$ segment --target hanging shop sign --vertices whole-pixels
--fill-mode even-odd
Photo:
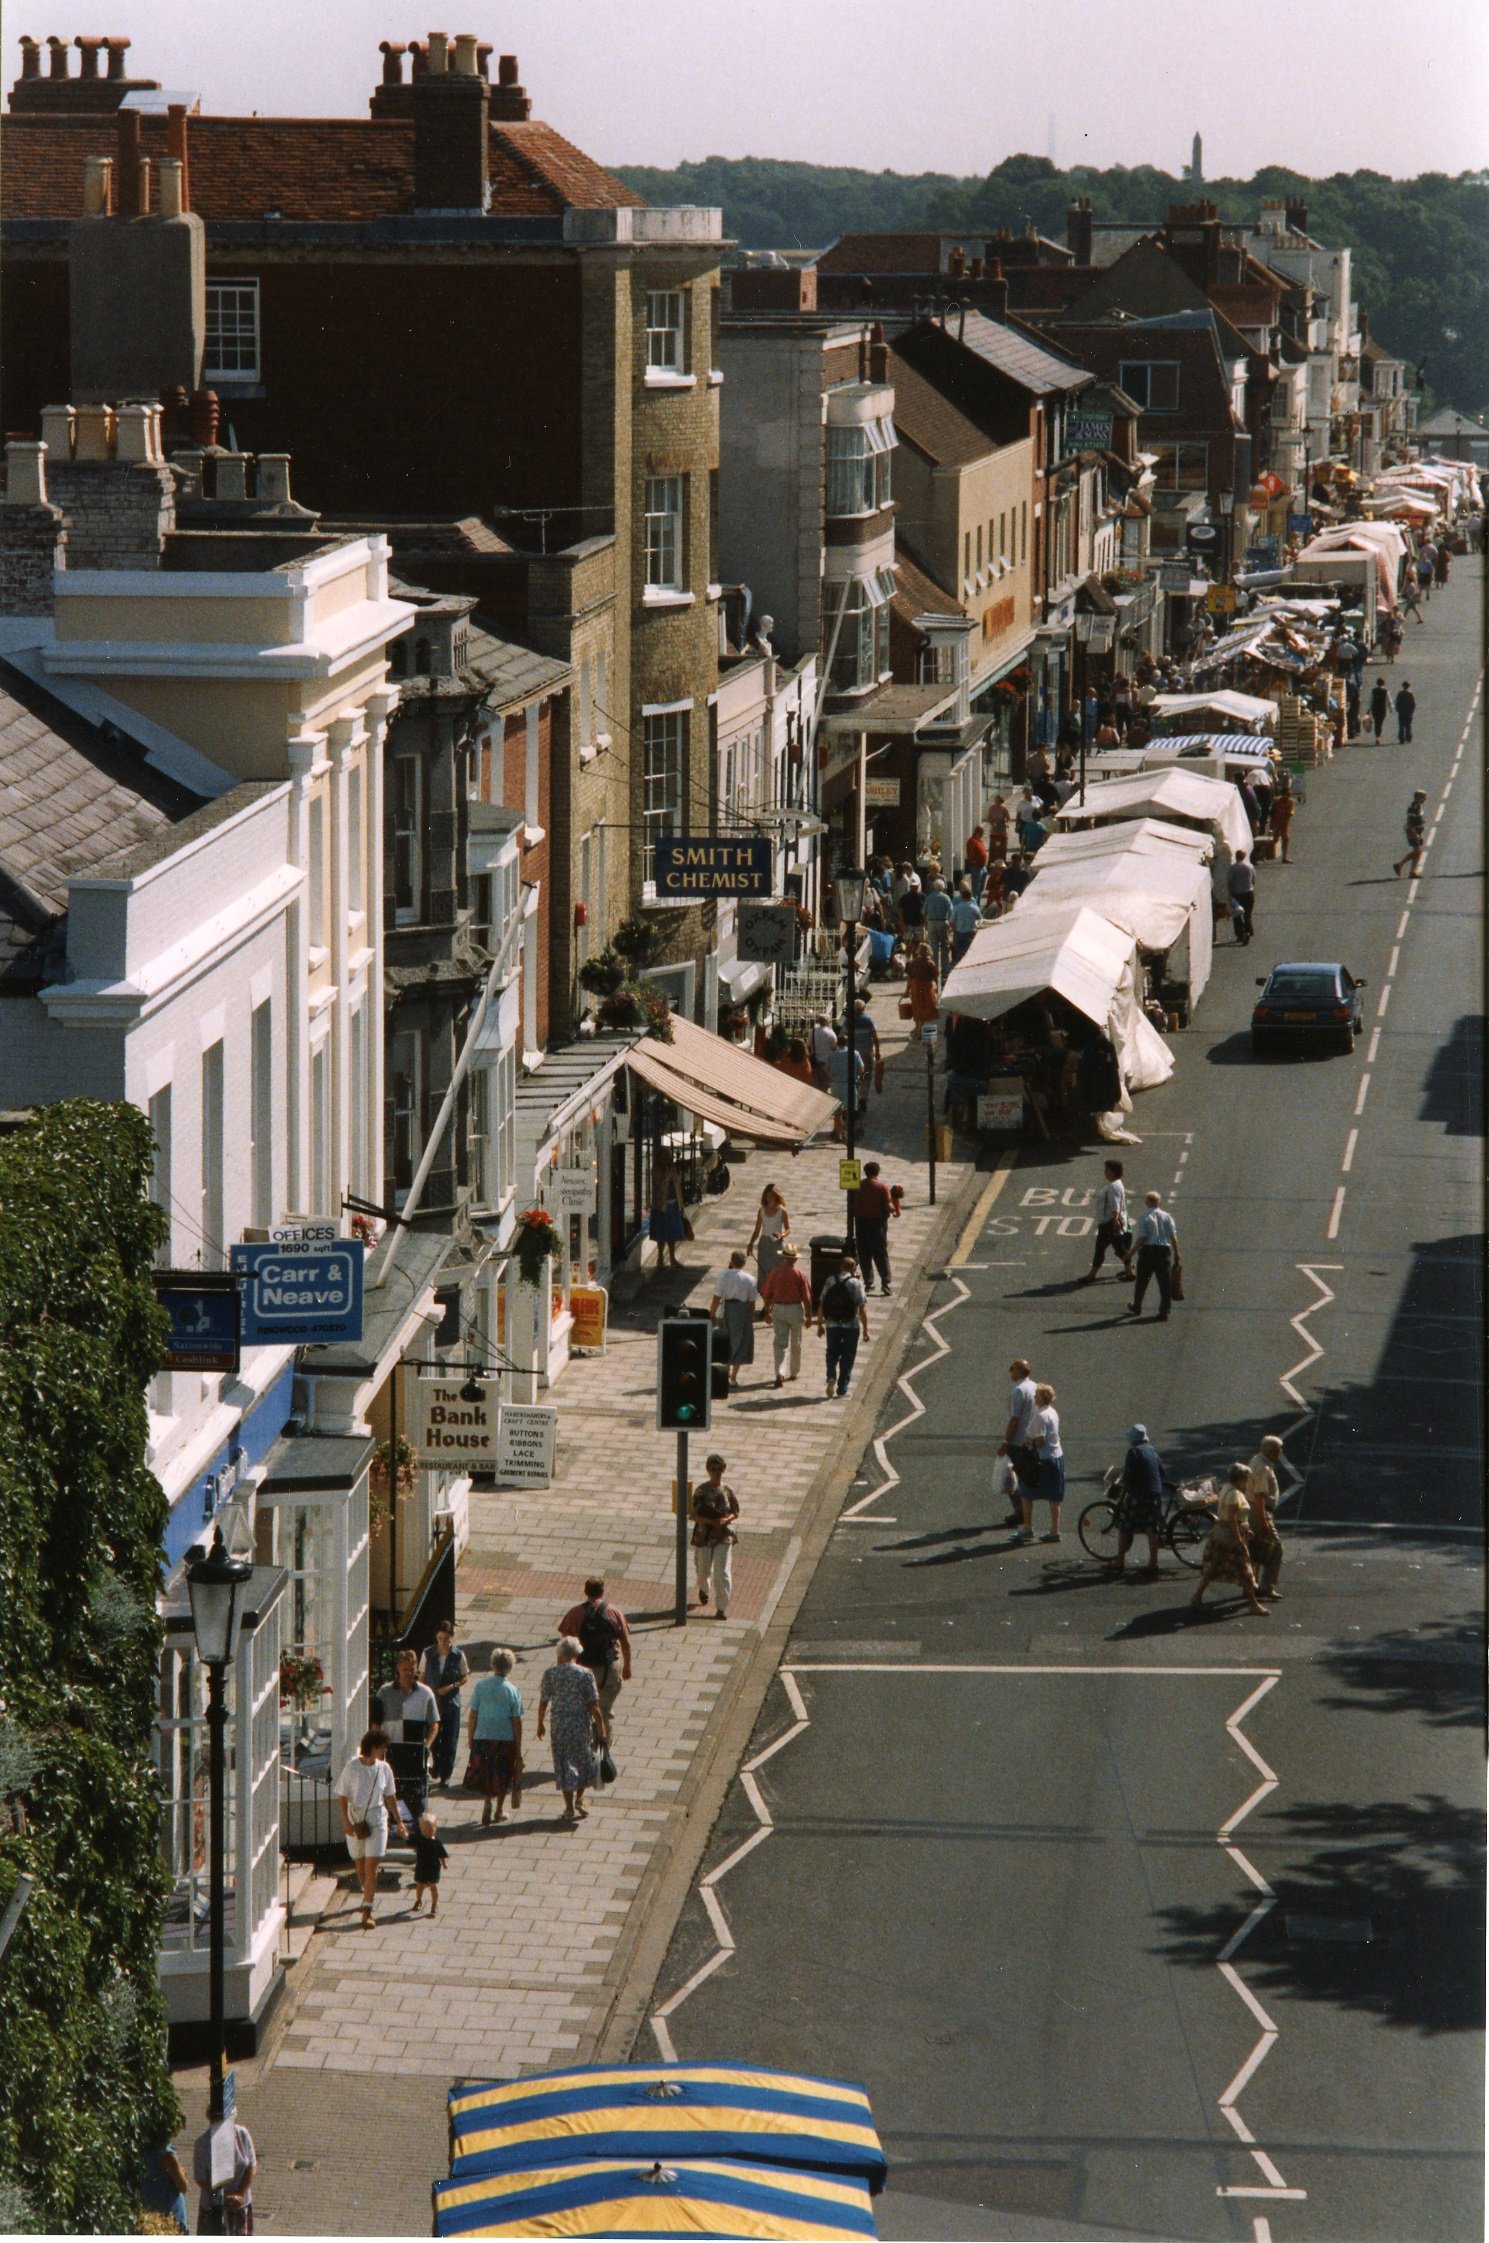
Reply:
[[[865,782],[864,795],[866,808],[899,808],[901,800],[901,780],[897,778],[880,778],[870,777]]]
[[[796,905],[788,903],[751,903],[740,905],[736,926],[736,948],[739,962],[791,967],[795,962],[799,921]]]
[[[242,1277],[242,1338],[245,1345],[298,1345],[361,1340],[363,1325],[363,1266],[367,1255],[359,1239],[338,1239],[327,1245],[304,1246],[264,1244],[234,1245],[231,1249],[231,1269]]]
[[[548,1486],[555,1475],[557,1409],[545,1406],[506,1404],[499,1410],[496,1475],[501,1486]]]
[[[593,1215],[597,1202],[597,1178],[593,1164],[576,1166],[561,1166],[551,1174],[544,1187],[545,1202],[560,1217]]]
[[[240,1366],[240,1296],[237,1278],[229,1274],[163,1270],[155,1273],[155,1291],[171,1322],[162,1368],[174,1372],[236,1372]]]
[[[1067,451],[1092,450],[1107,451],[1111,449],[1114,417],[1112,413],[1095,410],[1068,410],[1064,419]]]
[[[663,836],[656,840],[654,880],[657,899],[692,900],[714,897],[770,897],[773,891],[773,855],[770,837],[760,836],[727,839],[708,836]]]
[[[483,1387],[479,1398],[472,1399],[462,1391],[468,1382],[464,1377],[435,1377],[419,1378],[415,1441],[420,1457],[429,1464],[459,1470],[494,1471],[497,1463],[497,1423],[499,1412],[494,1389]]]

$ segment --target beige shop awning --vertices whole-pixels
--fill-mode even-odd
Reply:
[[[689,1113],[762,1143],[799,1147],[830,1125],[837,1110],[837,1100],[790,1077],[720,1037],[674,1015],[672,1044],[645,1036],[627,1051],[626,1066]]]

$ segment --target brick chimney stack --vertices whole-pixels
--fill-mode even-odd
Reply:
[[[1090,197],[1081,197],[1071,201],[1067,210],[1067,245],[1077,266],[1088,267],[1093,263],[1093,212]]]
[[[531,115],[531,101],[519,81],[518,58],[514,55],[503,55],[499,57],[497,85],[490,90],[489,112],[493,120],[505,122],[527,121]]]
[[[1289,231],[1301,235],[1307,235],[1309,223],[1309,205],[1306,199],[1298,198],[1288,198],[1285,207],[1286,223]]]
[[[54,35],[47,37],[48,71],[44,77],[41,68],[41,42],[29,36],[21,36],[21,75],[12,86],[9,107],[15,113],[82,114],[105,115],[114,112],[131,91],[160,91],[157,81],[125,77],[125,55],[132,42],[122,35],[79,35],[71,44],[77,47],[80,60],[77,75],[69,75],[69,41]],[[106,69],[100,69],[101,58],[106,58]]]
[[[447,34],[430,32],[424,70],[413,81],[414,155],[414,207],[416,211],[482,214],[489,200],[488,87],[476,68],[476,39],[465,35],[456,41],[452,58]]]
[[[66,563],[67,532],[63,511],[48,500],[45,469],[48,446],[43,442],[13,439],[6,442],[6,486],[0,512],[0,612],[8,616],[51,614],[54,603],[52,574]]]
[[[988,267],[988,275],[986,308],[988,316],[1001,323],[1006,323],[1009,304],[1009,284],[1004,274],[1001,258],[993,258]]]

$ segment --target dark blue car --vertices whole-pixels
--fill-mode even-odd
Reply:
[[[1262,994],[1254,1007],[1251,1026],[1252,1050],[1257,1054],[1293,1047],[1351,1051],[1362,1027],[1361,992],[1366,985],[1339,963],[1295,962],[1276,965],[1268,976],[1257,980]]]

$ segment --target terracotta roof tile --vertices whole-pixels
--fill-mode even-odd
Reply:
[[[191,205],[206,220],[257,220],[272,208],[287,221],[366,221],[412,211],[414,124],[406,119],[352,119],[193,117],[188,128]],[[643,199],[544,123],[493,123],[489,132],[492,216],[551,215],[570,209],[639,204]],[[0,174],[0,214],[6,219],[74,217],[81,212],[85,158],[115,153],[116,130],[111,117],[7,115],[0,123],[4,159]],[[166,154],[166,121],[148,116],[142,120],[141,150],[149,157]]]
[[[955,465],[985,458],[997,449],[996,440],[987,435],[936,387],[893,350],[889,357],[889,376],[895,392],[894,419],[897,432],[916,449],[938,465]]]
[[[817,261],[819,271],[831,273],[939,273],[941,264],[941,237],[939,233],[892,233],[862,232],[845,234],[825,251]]]
[[[965,612],[956,599],[944,590],[900,549],[896,552],[895,571],[898,588],[893,604],[908,622],[923,614],[961,615]]]

